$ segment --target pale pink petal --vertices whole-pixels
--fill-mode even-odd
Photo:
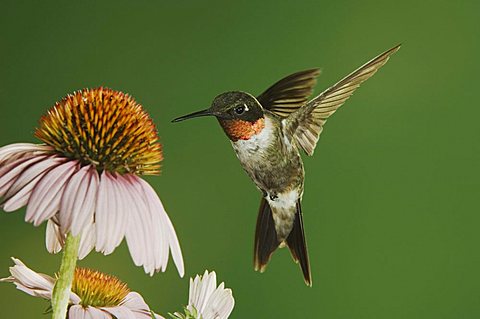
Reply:
[[[132,189],[132,195],[135,199],[131,201],[134,207],[129,214],[129,222],[126,231],[126,239],[129,250],[135,265],[139,266],[149,264],[149,265],[145,270],[148,274],[155,270],[154,262],[147,262],[148,259],[154,259],[153,253],[149,255],[147,249],[149,243],[147,239],[152,235],[152,226],[149,217],[145,212],[148,212],[148,208],[144,202],[143,198],[134,193],[136,191],[135,188]]]
[[[73,221],[71,230],[73,234],[77,234],[81,232],[87,225],[91,223],[92,218],[96,203],[99,184],[99,177],[98,173],[92,165],[88,172],[89,182],[88,186],[88,190],[84,199],[83,206],[84,204],[85,210],[83,211],[78,211],[77,216]],[[90,213],[90,206],[92,211]]]
[[[150,185],[142,179],[136,176],[132,175],[132,178],[142,185],[143,190],[147,200],[152,214],[158,214],[162,221],[163,221],[161,225],[157,224],[157,227],[161,228],[162,233],[166,234],[174,262],[176,266],[180,276],[183,277],[184,273],[184,268],[183,259],[178,239],[176,233],[172,224],[158,196]]]
[[[118,306],[116,307],[101,307],[101,309],[108,313],[112,315],[117,319],[136,319],[136,317],[132,311],[126,307],[122,306]]]
[[[121,240],[125,234],[125,230],[127,225],[127,216],[119,206],[121,201],[120,197],[124,195],[117,186],[117,181],[115,176],[107,172],[105,172],[101,175],[97,198],[97,207],[95,215],[96,231],[96,250],[108,254],[112,252],[120,244]]]
[[[0,168],[0,197],[2,197],[7,193],[9,189],[15,182],[26,168],[35,163],[40,161],[45,157],[36,157],[22,158],[12,162]]]
[[[117,209],[113,218],[117,220],[116,225],[117,227],[114,228],[112,238],[114,241],[112,250],[119,245],[125,236],[126,230],[129,220],[129,214],[132,209],[133,205],[130,194],[124,184],[126,184],[124,178],[120,175],[116,174],[115,179],[113,184],[116,195],[117,201]]]
[[[88,166],[83,166],[85,167],[81,168],[73,174],[66,184],[61,198],[59,210],[59,221],[61,232],[65,234],[71,229],[72,220],[76,217],[74,211],[78,207],[83,205],[83,200],[85,196],[85,187],[81,188],[85,183],[87,175]],[[78,233],[74,234],[77,235]]]
[[[146,273],[153,275],[154,272],[165,268],[165,265],[162,265],[162,261],[166,259],[168,263],[168,241],[163,240],[162,235],[162,231],[159,231],[158,222],[153,220],[152,215],[152,211],[141,184],[136,180],[134,175],[125,175],[129,182],[129,188],[133,197],[133,202],[136,203],[136,208],[131,215],[132,221],[127,232],[127,242],[133,258],[135,250],[143,252],[143,265]],[[138,233],[138,226],[144,230]],[[163,252],[161,247],[164,247]]]
[[[57,215],[52,218],[48,220],[47,224],[46,233],[46,246],[48,251],[55,254],[62,250],[64,243],[65,239],[65,235],[62,234],[56,220]],[[94,247],[95,243],[95,225],[92,218],[90,223],[86,227],[80,234],[81,238],[80,242],[79,249],[78,257],[80,260],[86,257],[91,251]]]
[[[163,236],[163,241],[168,243],[172,256],[174,262],[177,268],[180,277],[184,277],[184,267],[183,258],[181,250],[177,236],[173,225],[168,216],[159,198],[157,197],[157,213],[153,215],[154,221],[159,219],[159,223],[156,225],[160,225]],[[165,259],[164,263],[165,269],[167,264],[168,254],[163,255]]]
[[[168,218],[158,197],[151,187],[145,182],[139,178],[133,175],[126,175],[131,184],[130,189],[135,198],[134,200],[140,213],[135,216],[136,211],[131,213],[132,220],[127,231],[127,241],[130,250],[135,261],[140,261],[136,259],[137,252],[135,251],[143,248],[147,250],[143,264],[146,272],[152,274],[154,270],[165,270],[168,260],[168,247],[171,246],[173,256],[180,274],[182,277],[184,272],[183,267],[183,262],[180,249],[173,226]],[[154,228],[150,232],[144,231],[139,231],[137,228],[144,223],[148,223],[144,228],[149,229]],[[143,205],[142,198],[146,202],[147,210],[138,207],[139,205]],[[154,264],[152,266],[152,255]],[[141,244],[146,242],[146,246]],[[144,238],[141,238],[142,234]]]
[[[96,223],[100,222],[100,227],[97,225],[96,229],[98,233],[96,235],[96,251],[104,251],[104,248],[108,239],[108,236],[106,230],[108,226],[108,221],[109,209],[112,209],[109,206],[111,199],[109,198],[108,187],[109,182],[108,173],[104,171],[100,177],[100,180],[97,195],[97,200],[95,214],[95,219]]]
[[[91,219],[90,224],[87,224],[85,229],[82,231],[78,257],[80,260],[86,257],[91,251],[94,248],[95,244],[96,236],[95,225]]]
[[[166,225],[163,217],[166,215],[162,205],[158,206],[156,201],[149,200],[150,198],[146,196],[141,184],[133,177],[131,179],[133,183],[138,189],[138,197],[144,199],[148,208],[145,212],[147,213],[151,221],[152,235],[154,236],[150,240],[151,243],[153,238],[153,253],[149,253],[155,255],[155,269],[161,269],[161,271],[165,271],[167,267],[168,263],[169,251],[169,236],[168,231],[164,231]],[[158,214],[158,210],[160,208],[164,211],[160,214]]]
[[[95,213],[96,231],[96,250],[105,253],[113,245],[113,241],[111,237],[113,233],[114,225],[117,222],[116,217],[118,201],[114,186],[114,177],[108,172],[104,171],[100,178],[99,188],[97,196],[97,208]]]
[[[60,232],[60,230],[57,224],[51,219],[50,218],[47,222],[46,233],[46,247],[48,252],[56,254],[57,253],[61,250],[64,243],[65,238]]]
[[[143,265],[145,272],[151,275],[157,270],[164,268],[161,263],[165,255],[168,262],[168,241],[162,241],[162,233],[154,230],[159,228],[153,221],[151,211],[140,183],[132,178],[133,175],[127,175],[125,176],[129,183],[128,188],[132,197],[133,208],[130,212],[130,221],[127,229],[126,236],[128,246],[133,259],[136,265]],[[165,247],[164,252],[160,252],[161,247]]]
[[[95,198],[97,189],[96,180],[98,183],[98,174],[92,166],[84,166],[72,176],[66,185],[60,204],[60,211],[59,216],[61,231],[65,234],[70,231],[75,236],[79,234],[86,225],[89,222],[93,219]],[[75,223],[75,229],[73,229],[73,223]]]
[[[32,223],[37,226],[54,215],[58,211],[65,184],[77,168],[78,162],[71,160],[52,169],[38,182],[31,195],[27,209],[25,220]]]

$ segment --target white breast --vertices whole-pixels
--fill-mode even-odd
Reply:
[[[240,161],[243,165],[262,156],[264,152],[271,144],[275,135],[273,131],[274,128],[271,120],[267,117],[265,117],[265,126],[259,134],[253,135],[250,139],[246,140],[240,140],[231,143]]]

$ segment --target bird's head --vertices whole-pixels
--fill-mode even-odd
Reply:
[[[171,122],[177,122],[197,117],[206,116],[215,116],[229,138],[233,141],[244,140],[248,140],[254,135],[258,134],[265,126],[264,119],[264,111],[262,107],[255,97],[245,92],[237,91],[233,91],[220,94],[214,100],[209,108],[176,118]]]

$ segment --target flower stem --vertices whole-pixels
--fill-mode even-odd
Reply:
[[[65,319],[70,296],[70,292],[78,255],[78,251],[80,242],[80,235],[75,237],[68,233],[65,244],[63,248],[64,250],[57,281],[56,281],[53,292],[52,301],[53,319]]]

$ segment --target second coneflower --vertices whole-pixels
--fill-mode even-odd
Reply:
[[[125,236],[134,264],[143,266],[146,272],[152,274],[157,271],[166,269],[170,250],[180,275],[185,274],[182,255],[174,228],[159,198],[150,185],[138,176],[159,173],[162,152],[154,124],[142,107],[130,96],[121,92],[104,88],[97,88],[75,92],[54,105],[42,119],[35,135],[45,144],[12,144],[0,148],[0,198],[3,209],[8,212],[27,206],[26,220],[37,226],[48,220],[46,239],[49,252],[57,252],[64,244],[67,234],[79,238],[79,257],[83,259],[93,248],[105,254],[113,252]]]
[[[140,294],[129,289],[126,284],[122,282],[113,276],[89,269],[81,268],[76,268],[74,273],[71,292],[68,299],[68,311],[63,318],[70,319],[164,319],[160,315],[153,313]],[[30,295],[50,300],[52,296],[56,279],[50,276],[40,273],[35,272],[18,259],[12,258],[15,264],[10,269],[11,276],[6,278],[1,278],[0,282],[12,282],[20,290]]]

